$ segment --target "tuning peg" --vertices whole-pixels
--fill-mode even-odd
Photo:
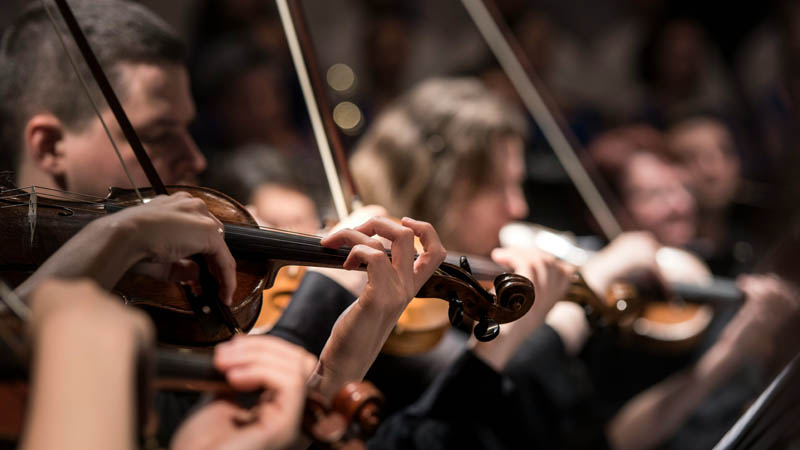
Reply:
[[[459,259],[459,264],[460,268],[470,274],[472,274],[472,271],[470,265],[466,256],[462,255]]]
[[[449,302],[448,316],[450,321],[453,326],[460,326],[463,322],[463,315],[464,315],[462,302],[457,299],[451,299]]]
[[[493,320],[483,317],[479,322],[474,328],[473,332],[478,341],[487,342],[492,340],[497,337],[500,331],[500,327],[498,323]]]

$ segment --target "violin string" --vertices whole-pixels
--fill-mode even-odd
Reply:
[[[46,200],[59,200],[54,198],[43,198],[39,197],[39,205],[46,206],[60,207],[74,211],[80,211],[98,213],[98,208],[92,209],[84,207],[83,208],[72,205],[50,205],[46,203]],[[4,198],[0,196],[0,201],[13,202],[17,202],[17,204],[2,206],[2,208],[23,206],[28,207],[28,201],[27,197],[10,196]],[[99,203],[97,204],[84,204],[81,206],[96,206],[100,207],[105,205]]]
[[[84,91],[92,106],[117,156],[128,179],[141,202],[145,201],[133,180],[133,178],[122,156],[117,144],[100,112],[99,108],[93,97],[86,81],[78,66],[59,29],[52,12],[47,4],[46,0],[41,0],[42,5],[46,12],[55,32],[74,71],[80,81]]]
[[[239,227],[235,230],[230,229],[226,230],[226,235],[256,238],[265,243],[286,244],[288,238],[295,238],[292,244],[310,249],[319,250],[322,236],[279,229],[272,227],[254,225],[248,222],[232,221],[226,221],[224,225]],[[124,202],[109,201],[100,197],[68,191],[36,186],[37,190],[47,191],[46,195],[38,194],[42,200],[52,199],[57,200],[64,199],[74,202],[78,205],[102,207],[120,204]],[[27,207],[27,197],[31,195],[26,189],[32,189],[32,187],[1,190],[0,194],[16,193],[8,195],[0,195],[0,201],[18,201],[19,204],[0,206],[0,209],[23,207]],[[81,208],[75,205],[57,205],[76,211],[90,212],[95,213],[96,209]],[[252,248],[262,250],[272,248],[267,244],[255,244]],[[264,235],[263,232],[270,232],[279,234],[279,236]],[[85,197],[95,201],[72,198],[73,197]],[[349,248],[343,247],[335,250],[349,251]],[[40,201],[40,205],[48,205],[44,202]],[[387,254],[391,254],[387,249]]]
[[[74,197],[84,197],[92,199],[95,202],[103,202],[105,198],[85,194],[38,186],[28,186],[30,187],[8,189],[6,190],[0,190],[0,195],[12,192],[20,192],[20,195],[31,193],[28,190],[36,189],[38,194],[44,191],[48,192],[50,196],[57,198],[69,198],[63,194],[68,194]],[[73,201],[89,201],[87,200],[80,200],[77,198],[70,198]]]

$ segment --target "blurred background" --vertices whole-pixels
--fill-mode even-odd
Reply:
[[[734,259],[745,261],[753,254],[755,242],[796,207],[799,129],[797,106],[800,99],[800,1],[772,0],[757,2],[632,0],[581,1],[577,0],[497,0],[500,10],[578,143],[581,157],[591,157],[613,186],[620,161],[638,147],[667,152],[699,173],[692,190],[700,207],[713,208],[716,202],[724,205],[727,220],[720,226],[746,229],[743,240],[731,243]],[[142,0],[182,34],[191,47],[190,67],[198,115],[192,133],[211,161],[208,173],[233,150],[252,144],[269,146],[285,156],[323,207],[323,215],[332,213],[321,165],[274,2],[265,0]],[[303,3],[334,110],[334,117],[349,150],[379,111],[415,83],[431,76],[464,75],[479,77],[496,92],[519,104],[519,100],[459,0],[366,0],[307,1]],[[586,209],[531,118],[525,191],[531,206],[529,220],[580,234],[598,233]],[[25,1],[5,0],[0,5],[1,26],[8,22]]]

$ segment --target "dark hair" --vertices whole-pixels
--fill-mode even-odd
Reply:
[[[31,116],[44,110],[56,115],[67,127],[77,128],[83,126],[94,113],[44,8],[37,2],[24,10],[20,15],[4,32],[0,46],[0,150],[8,155],[0,160],[6,161],[11,169],[16,168],[21,150],[22,129]],[[126,93],[125,86],[120,86],[121,78],[119,67],[121,63],[166,63],[183,64],[186,52],[185,45],[162,20],[141,5],[121,0],[71,0],[71,7],[92,48],[119,96],[124,99]],[[84,75],[96,100],[102,98],[85,65],[57,10],[51,7],[62,34]]]
[[[304,186],[307,186],[302,177],[291,170],[290,163],[276,149],[260,144],[251,144],[223,154],[213,160],[211,165],[215,169],[206,173],[205,184],[226,193],[242,203],[251,203],[252,195],[258,187],[264,184],[273,184],[311,196]]]

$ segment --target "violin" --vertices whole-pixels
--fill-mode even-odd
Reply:
[[[659,280],[649,273],[631,273],[626,279],[613,282],[606,292],[598,296],[588,287],[579,274],[575,275],[565,298],[583,306],[592,325],[600,328],[613,325],[623,341],[658,351],[686,351],[701,339],[713,318],[713,305],[724,304],[739,305],[745,298],[733,280],[714,277],[702,261],[687,251],[669,247],[661,247],[656,253],[656,262],[667,280]],[[528,248],[541,250],[580,268],[594,253],[580,248],[570,236],[538,225],[516,222],[505,226],[499,234],[502,246]]]
[[[273,286],[263,291],[262,296],[262,303],[260,312],[255,324],[249,334],[263,334],[268,332],[277,322],[291,300],[291,297],[297,289],[306,273],[306,268],[302,266],[285,266],[280,268],[275,278]]]
[[[244,207],[222,193],[207,188],[176,186],[168,188],[169,192],[183,191],[203,200],[212,214],[225,224],[225,240],[237,262],[237,287],[230,309],[237,326],[244,330],[252,328],[260,311],[263,290],[271,285],[279,268],[288,265],[298,265],[341,268],[349,253],[349,248],[330,249],[322,246],[319,237],[257,227],[254,219]],[[0,272],[30,273],[84,226],[95,219],[139,203],[138,197],[130,190],[113,188],[107,198],[94,202],[60,198],[40,194],[36,190],[12,189],[0,192],[0,242],[4,250],[0,256]],[[530,309],[534,300],[533,283],[521,276],[507,273],[496,277],[493,284],[497,295],[487,292],[476,279],[460,267],[444,262],[418,292],[418,296],[445,299],[454,313],[472,318],[478,323],[474,330],[476,337],[483,340],[493,339],[499,332],[499,325],[518,319]],[[129,273],[114,288],[125,302],[144,309],[154,320],[159,342],[187,346],[206,346],[231,338],[232,332],[226,324],[214,319],[211,311],[192,302],[180,285]],[[144,189],[142,195],[151,196],[154,192]]]
[[[378,426],[381,406],[383,402],[383,395],[370,382],[353,382],[345,385],[330,402],[316,391],[308,391],[301,427],[305,435],[324,448],[364,448],[363,440],[372,435]],[[14,356],[3,362],[3,376],[0,380],[0,400],[4,406],[0,418],[0,441],[18,440],[22,433],[29,389],[27,381],[28,377],[29,343],[24,331],[25,319],[11,313],[14,309],[4,306],[9,303],[10,290],[0,282],[0,345],[5,345]],[[208,352],[179,350],[168,348],[157,348],[151,359],[145,358],[141,361],[139,373],[144,375],[146,382],[152,369],[153,386],[159,390],[194,392],[213,392],[217,394],[230,395],[243,403],[254,402],[264,391],[244,393],[235,390],[228,385],[224,375],[214,368],[212,354]],[[139,424],[145,424],[144,411],[140,411]],[[140,405],[147,404],[146,399],[140,398]],[[15,303],[26,306],[17,298]],[[147,392],[139,392],[140,397]]]

